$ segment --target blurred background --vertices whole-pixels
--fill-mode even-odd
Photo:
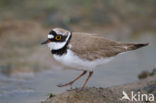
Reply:
[[[40,43],[46,39],[48,33],[51,29],[55,27],[59,27],[67,29],[73,31],[93,33],[103,36],[110,39],[125,42],[149,42],[150,46],[131,52],[126,53],[122,55],[118,55],[113,61],[107,64],[99,66],[92,79],[89,81],[88,86],[106,87],[110,86],[123,84],[131,82],[136,81],[139,73],[145,70],[151,70],[156,67],[156,53],[155,55],[156,47],[156,0],[21,0],[0,0],[0,103],[22,103],[20,102],[26,103],[30,102],[32,103],[36,103],[46,98],[49,92],[60,93],[64,91],[68,88],[58,88],[56,85],[60,83],[64,83],[76,76],[80,74],[80,72],[63,69],[64,67],[53,60],[52,56],[49,50],[46,46],[41,46]],[[74,85],[79,87],[84,78]]]

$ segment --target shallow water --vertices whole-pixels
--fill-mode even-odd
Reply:
[[[145,70],[149,70],[151,71],[155,66],[156,68],[156,37],[155,32],[145,32],[144,34],[138,35],[133,35],[124,37],[122,36],[114,39],[116,39],[121,41],[142,42],[150,42],[150,45],[147,47],[139,49],[135,51],[124,53],[115,57],[111,62],[103,65],[98,66],[94,72],[93,76],[88,83],[87,86],[105,87],[122,84],[129,83],[137,80],[137,76],[141,71]],[[52,92],[55,94],[60,93],[71,87],[61,88],[57,87],[56,85],[58,84],[67,82],[71,80],[76,76],[80,74],[82,72],[71,70],[63,70],[62,71],[60,67],[56,67],[51,70],[50,70],[38,73],[33,74],[33,73],[7,76],[2,74],[0,74],[0,103],[40,103],[40,102],[48,97],[48,93]],[[74,87],[79,87],[83,81],[86,77],[85,75],[81,80],[77,81],[73,86]]]

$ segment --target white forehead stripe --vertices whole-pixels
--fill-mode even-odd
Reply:
[[[63,35],[67,34],[66,33],[66,32],[62,34]]]
[[[54,38],[54,36],[49,34],[48,37],[49,39]]]

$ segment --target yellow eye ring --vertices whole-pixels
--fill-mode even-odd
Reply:
[[[59,35],[58,35],[54,38],[57,40],[61,40],[62,37]]]

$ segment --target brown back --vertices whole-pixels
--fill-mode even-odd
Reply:
[[[98,59],[104,57],[111,57],[123,52],[134,50],[145,46],[149,44],[147,43],[138,44],[132,43],[122,43],[106,39],[107,38],[102,37],[98,37],[98,36],[86,33],[73,32],[72,35],[72,37],[70,43],[72,46],[71,50],[77,55],[81,58],[83,59],[90,60],[90,61],[93,60]]]
[[[70,43],[72,46],[72,52],[73,50],[76,54],[77,55],[84,59],[91,60],[97,59],[103,57],[109,57],[117,55],[117,54],[125,51],[125,47],[124,49],[121,45],[121,43],[109,40],[102,37],[95,36],[90,34],[84,33],[80,33],[74,32],[73,31],[72,36]]]

